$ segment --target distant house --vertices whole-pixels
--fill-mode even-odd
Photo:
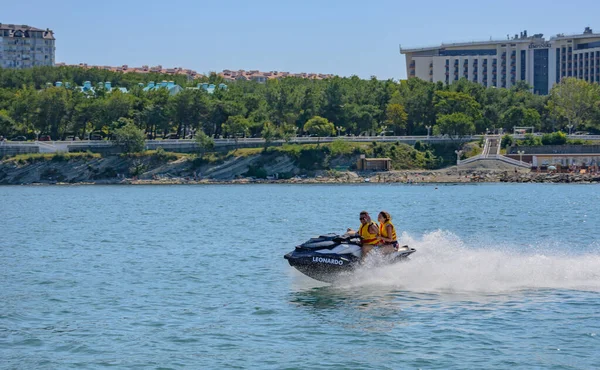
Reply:
[[[302,73],[297,73],[295,74],[288,72],[275,71],[263,72],[256,70],[249,70],[251,71],[241,70],[236,71],[230,70],[224,70],[217,74],[228,81],[244,80],[245,81],[250,80],[265,84],[269,80],[290,77],[313,79],[321,80],[322,79],[333,78],[334,76],[330,74]]]
[[[129,93],[126,87],[120,87],[116,88],[112,86],[111,82],[99,82],[95,89],[90,81],[85,81],[82,86],[76,86],[75,89],[80,91],[84,93],[90,93],[93,95],[95,95],[97,89],[101,89],[107,92],[111,92],[117,90],[123,93]],[[67,89],[71,89],[71,84],[68,82],[56,81],[53,86],[51,82],[46,83],[46,88],[51,87],[64,87]]]
[[[85,81],[83,85],[84,86],[79,87],[80,91],[85,93],[89,92],[93,94],[95,94],[95,90],[92,86],[91,82],[89,81]]]
[[[152,81],[153,82],[149,82],[147,86],[143,88],[143,91],[150,91],[162,89],[167,89],[169,93],[169,95],[173,96],[178,94],[179,92],[184,91],[182,87],[174,83],[174,81],[163,81],[159,83],[156,83],[156,84]]]
[[[208,94],[213,94],[215,90],[217,87],[222,90],[227,90],[227,85],[222,83],[216,86],[213,84],[204,83],[200,83],[195,87],[189,87],[186,89],[197,90],[201,90],[199,89],[205,90]]]

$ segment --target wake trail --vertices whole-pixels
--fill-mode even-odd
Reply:
[[[590,252],[573,251],[546,245],[539,248],[530,247],[526,248],[493,244],[470,246],[454,234],[442,230],[423,235],[422,240],[416,240],[405,234],[398,240],[402,245],[406,244],[417,249],[408,262],[376,268],[369,268],[368,264],[340,283],[346,286],[393,286],[403,290],[419,292],[482,292],[489,293],[506,292],[530,289],[566,289],[600,291],[600,254],[597,248],[591,248]]]

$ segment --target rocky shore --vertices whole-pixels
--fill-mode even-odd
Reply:
[[[198,184],[358,184],[373,183],[434,184],[471,183],[497,183],[501,182],[524,183],[600,183],[600,174],[593,174],[576,175],[572,174],[524,173],[510,174],[505,171],[481,171],[475,170],[461,171],[460,176],[457,171],[441,170],[434,171],[397,171],[374,173],[343,172],[335,176],[319,175],[312,177],[296,177],[289,179],[270,179],[240,178],[229,180],[206,179],[174,178],[142,179],[124,179],[115,183],[137,185]]]
[[[253,162],[254,158],[235,158],[230,161],[213,166],[194,167],[185,159],[163,162],[158,162],[154,159],[143,160],[114,157],[110,158],[73,159],[65,161],[43,161],[31,163],[19,163],[12,161],[0,162],[0,184],[8,185],[55,184],[121,184],[144,185],[193,184],[336,184],[393,183],[415,184],[432,183],[473,183],[492,182],[537,183],[600,183],[600,174],[536,173],[528,169],[512,167],[501,163],[480,165],[473,164],[458,167],[454,166],[437,170],[406,170],[379,172],[367,172],[324,170],[303,172],[294,166],[293,162],[285,158],[276,158],[270,162],[267,168],[270,175],[265,179],[245,176]],[[277,176],[281,173],[287,173],[287,176]]]

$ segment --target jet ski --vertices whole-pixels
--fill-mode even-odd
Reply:
[[[362,249],[361,251],[361,240],[359,236],[346,234],[342,235],[331,233],[312,238],[305,242],[295,247],[293,251],[283,255],[290,265],[306,275],[316,280],[330,283],[335,281],[341,274],[351,272],[361,264]],[[407,246],[401,246],[391,253],[383,255],[381,257],[382,264],[390,264],[407,260],[409,255],[417,251]],[[369,252],[369,256],[376,251]]]

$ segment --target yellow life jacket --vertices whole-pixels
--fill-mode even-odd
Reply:
[[[394,226],[390,221],[386,221],[386,222],[380,225],[380,235],[385,238],[392,239],[394,239],[391,241],[397,241],[397,238],[396,231]],[[388,235],[387,230],[387,225],[389,225],[392,227],[392,231],[391,236]]]
[[[362,238],[362,244],[369,245],[377,245],[378,241],[377,234],[373,234],[369,232],[369,226],[373,224],[376,228],[377,226],[376,222],[370,221],[372,222],[362,225],[361,226],[359,230],[359,234]]]

